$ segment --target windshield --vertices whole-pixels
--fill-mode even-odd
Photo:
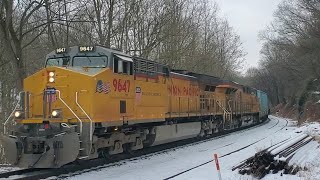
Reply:
[[[46,63],[46,67],[53,66],[60,66],[60,67],[64,66],[68,66],[70,58],[71,57],[61,57],[59,58],[49,58]]]
[[[77,56],[73,58],[73,66],[88,67],[106,67],[108,64],[108,58],[105,56]]]

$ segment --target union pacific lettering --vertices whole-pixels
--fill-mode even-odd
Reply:
[[[198,87],[180,87],[176,85],[169,85],[168,88],[169,94],[172,96],[197,96],[199,95],[199,91],[200,91]]]

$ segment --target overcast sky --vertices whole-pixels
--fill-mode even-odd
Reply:
[[[246,60],[244,68],[244,72],[250,67],[257,67],[260,55],[259,54],[261,47],[261,42],[258,41],[258,33],[271,23],[273,16],[274,11],[276,10],[278,5],[282,0],[211,0],[218,3],[220,9],[220,13],[223,17],[227,18],[230,24],[240,36],[243,43],[244,50],[247,52]]]

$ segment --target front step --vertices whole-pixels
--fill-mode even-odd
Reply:
[[[90,156],[81,156],[77,158],[81,160],[83,159],[86,159]]]
[[[89,157],[86,151],[85,152],[86,148],[84,146],[84,144],[82,140],[81,134],[79,133],[78,132],[80,146],[79,151],[78,159],[85,159]]]
[[[233,129],[234,127],[233,121],[231,120],[233,120],[232,117],[232,113],[225,111],[224,114],[224,118],[223,116],[224,122],[224,129],[226,130]]]

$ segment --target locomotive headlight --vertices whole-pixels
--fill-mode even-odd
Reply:
[[[59,111],[55,110],[53,111],[52,112],[52,116],[54,117],[58,117],[59,113]]]
[[[49,80],[50,83],[52,83],[56,80],[52,77],[50,77]]]
[[[17,118],[21,117],[22,113],[20,111],[16,111],[14,114],[15,117]]]
[[[53,72],[49,72],[49,76],[52,77],[56,74]]]
[[[52,83],[55,82],[55,72],[53,71],[49,71],[48,74],[48,82]]]
[[[51,114],[52,118],[62,118],[62,111],[60,109],[56,109],[52,111]]]
[[[24,117],[24,112],[19,110],[18,109],[15,113],[14,111],[14,117],[17,119],[23,119]]]

